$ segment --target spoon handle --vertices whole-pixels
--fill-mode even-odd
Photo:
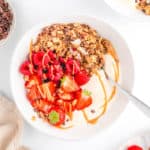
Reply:
[[[125,95],[128,97],[129,97],[130,100],[134,103],[136,107],[140,109],[146,116],[150,117],[150,107],[142,101],[136,97],[126,90],[124,89],[117,83],[111,79],[109,77],[109,81],[119,89],[117,90],[119,90]]]

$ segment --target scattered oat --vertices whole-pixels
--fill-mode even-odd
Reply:
[[[36,119],[36,117],[34,116],[32,116],[32,121],[35,121]]]

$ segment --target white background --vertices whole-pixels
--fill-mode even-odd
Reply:
[[[16,26],[15,31],[9,40],[5,45],[0,47],[0,90],[4,92],[11,98],[11,91],[10,86],[9,75],[11,59],[14,50],[20,39],[26,31],[27,31],[33,26],[37,24],[47,20],[52,16],[62,15],[69,14],[80,14],[97,16],[98,18],[102,18],[114,25],[122,34],[126,40],[129,46],[134,60],[135,68],[135,83],[133,91],[134,94],[150,105],[150,39],[150,22],[146,23],[134,22],[133,20],[125,18],[113,11],[101,0],[10,0],[14,7],[16,14],[16,19],[17,23]],[[91,138],[79,141],[63,141],[43,134],[39,132],[31,127],[26,123],[24,129],[22,143],[34,150],[79,150],[83,149],[90,150],[117,150],[119,145],[127,140],[127,138],[133,136],[138,133],[142,131],[146,131],[150,130],[150,119],[145,116],[136,108],[130,102],[129,104],[124,112],[116,122],[110,127],[103,132]]]

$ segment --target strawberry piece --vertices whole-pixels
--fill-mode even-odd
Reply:
[[[44,96],[47,100],[52,102],[54,100],[54,96],[53,95],[55,94],[56,86],[53,82],[47,82],[49,83],[45,83],[40,86],[41,90],[43,94],[41,95],[45,95]]]
[[[90,79],[90,78],[86,71],[84,70],[81,71],[76,74],[75,75],[75,80],[77,83],[77,84],[81,86],[82,85],[86,84]]]
[[[23,62],[19,69],[20,73],[22,73],[24,75],[31,75],[30,64],[31,63],[27,60],[28,61]]]
[[[68,93],[78,91],[80,88],[71,76],[65,75],[61,80],[61,87],[64,91]]]
[[[131,145],[133,146],[129,146],[127,150],[143,150],[143,148],[137,145]]]
[[[34,105],[34,107],[35,109],[44,113],[47,114],[49,113],[52,107],[52,103],[46,100],[45,100],[39,99],[41,100],[37,100]]]
[[[41,67],[42,66],[42,62],[44,54],[44,52],[40,51],[39,52],[33,53],[32,56],[33,64],[38,66]]]
[[[89,91],[85,90],[81,91],[83,90],[79,90],[76,94],[77,102],[76,109],[78,110],[82,110],[91,105],[92,104],[92,100],[91,93]]]
[[[65,119],[65,112],[61,109],[57,107],[52,107],[54,108],[51,108],[48,118],[50,123],[51,124],[55,126],[59,126],[64,123]]]
[[[67,60],[66,65],[66,71],[68,74],[73,75],[79,72],[80,70],[80,63],[77,61],[70,58],[70,59]]]
[[[57,92],[59,98],[65,101],[70,101],[74,100],[74,94],[72,93],[67,93],[65,92],[61,89],[60,88]]]
[[[49,89],[52,95],[55,93],[56,89],[56,84],[52,82],[50,82],[48,83]]]
[[[33,85],[27,93],[26,95],[32,106],[34,106],[36,100],[41,98],[41,96],[36,85]]]

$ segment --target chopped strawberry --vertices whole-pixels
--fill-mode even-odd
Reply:
[[[143,148],[137,145],[133,145],[131,146],[130,146],[126,149],[129,150],[143,150]]]
[[[66,65],[66,72],[71,75],[73,75],[79,72],[80,70],[80,63],[79,62],[75,60],[70,58],[70,59],[67,60]]]
[[[74,78],[70,76],[66,75],[61,79],[61,87],[64,91],[68,93],[78,91],[80,88],[74,80]]]
[[[29,100],[32,106],[34,105],[36,100],[40,98],[41,98],[41,94],[40,94],[36,85],[34,85],[34,87],[33,85],[27,93],[27,97]]]
[[[50,101],[39,99],[41,100],[37,100],[34,105],[34,108],[39,111],[43,111],[41,112],[48,114],[49,113],[52,106],[52,103],[48,102]]]
[[[40,86],[41,89],[43,94],[41,95],[45,95],[43,96],[49,101],[53,101],[54,99],[53,95],[55,94],[56,86],[53,82],[47,82],[49,83],[45,83]]]
[[[81,86],[82,85],[86,84],[90,79],[90,78],[86,71],[84,70],[81,71],[76,74],[75,75],[75,80],[77,83],[77,84]]]
[[[81,91],[83,90],[79,90],[76,94],[77,103],[76,108],[77,110],[81,110],[91,105],[92,104],[92,100],[91,93],[89,91],[85,90]]]
[[[77,103],[77,99],[74,99],[71,103],[72,107],[72,111],[74,111],[76,108]]]
[[[52,82],[50,82],[48,83],[49,87],[50,92],[51,90],[52,95],[55,93],[56,89],[56,84]]]
[[[23,62],[19,69],[20,72],[24,75],[31,75],[30,64],[31,63],[27,60],[28,61]]]
[[[74,94],[72,93],[67,93],[62,90],[63,89],[59,89],[57,92],[59,98],[65,101],[72,101],[74,98]]]
[[[58,126],[64,123],[65,119],[65,112],[61,109],[57,107],[52,107],[49,113],[48,119],[49,119],[50,124],[55,125],[53,126]]]
[[[42,65],[43,55],[44,57],[44,52],[40,51],[39,52],[33,53],[32,56],[33,64],[41,67]]]
[[[28,79],[25,83],[25,87],[28,89],[31,89],[33,85],[34,86],[38,85],[42,82],[40,82],[40,78],[38,78],[38,77],[34,75],[30,75]]]
[[[67,115],[72,119],[73,114],[71,113],[73,112],[72,105],[70,102],[65,102],[64,105],[64,110]]]

